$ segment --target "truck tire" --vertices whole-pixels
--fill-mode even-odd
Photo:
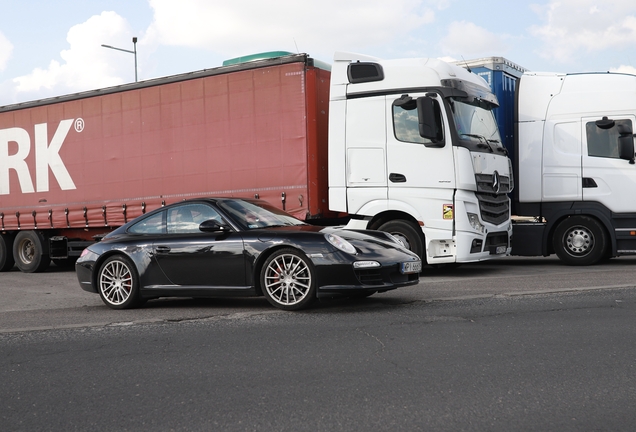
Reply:
[[[408,249],[417,254],[421,259],[424,264],[426,261],[425,256],[424,237],[420,228],[413,223],[403,220],[392,220],[381,225],[378,230],[390,233],[394,236]]]
[[[8,271],[12,269],[15,263],[13,255],[13,237],[8,235],[0,235],[0,272]]]
[[[45,253],[45,239],[43,235],[34,231],[21,231],[16,235],[13,246],[13,257],[18,268],[25,273],[31,273],[40,272],[48,268],[50,261],[48,253]]]
[[[553,241],[553,247],[558,257],[567,265],[592,265],[597,263],[605,257],[608,246],[608,238],[602,225],[595,219],[588,216],[572,216],[559,223],[554,232]]]

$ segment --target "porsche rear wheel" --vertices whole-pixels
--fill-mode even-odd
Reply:
[[[100,296],[105,304],[112,309],[124,309],[137,307],[143,303],[140,298],[138,277],[137,272],[132,262],[127,258],[123,256],[112,256],[105,261],[101,266],[97,278],[97,283]]]
[[[262,291],[269,302],[276,307],[285,310],[298,310],[306,307],[316,298],[316,292],[314,272],[311,262],[297,250],[286,248],[273,253],[266,261],[262,269],[260,278]]]

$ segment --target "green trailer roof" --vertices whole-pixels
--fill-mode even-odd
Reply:
[[[222,66],[227,66],[240,64],[254,61],[271,59],[281,57],[291,56],[296,54],[291,52],[285,51],[271,51],[269,52],[265,52],[242,56],[226,60],[222,64]],[[313,62],[314,66],[318,68],[330,71],[332,67],[327,63],[314,59]]]
[[[284,51],[273,51],[269,52],[258,53],[244,56],[242,56],[230,59],[224,61],[222,65],[225,66],[233,65],[248,62],[286,56],[295,54],[290,52]]]

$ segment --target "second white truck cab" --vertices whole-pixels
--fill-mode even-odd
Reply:
[[[520,79],[517,100],[518,129],[516,146],[518,178],[516,208],[517,214],[537,216],[537,223],[515,226],[515,255],[548,255],[555,252],[565,263],[577,265],[592,264],[609,257],[636,253],[636,166],[634,162],[633,128],[636,123],[636,76],[616,73],[588,73],[570,74],[526,72]]]
[[[458,263],[480,261],[509,254],[511,230],[509,193],[513,188],[510,160],[502,144],[492,111],[497,105],[497,100],[484,80],[460,67],[434,59],[382,60],[352,53],[336,53],[332,69],[329,112],[329,209],[354,216],[349,226],[384,230],[393,234],[430,264]]]

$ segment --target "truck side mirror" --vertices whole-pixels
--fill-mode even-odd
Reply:
[[[432,143],[426,143],[425,146],[430,147],[444,147],[441,110],[439,105],[436,100],[427,96],[417,98],[419,129],[420,135],[424,138],[429,139]]]
[[[610,129],[615,126],[615,121],[611,119],[610,118],[609,120],[607,116],[604,116],[601,120],[597,120],[595,123],[598,128],[603,129]]]
[[[619,149],[619,157],[622,159],[628,160],[630,164],[635,164],[634,135],[631,126],[623,124],[618,124],[617,129],[620,135],[618,139]]]

